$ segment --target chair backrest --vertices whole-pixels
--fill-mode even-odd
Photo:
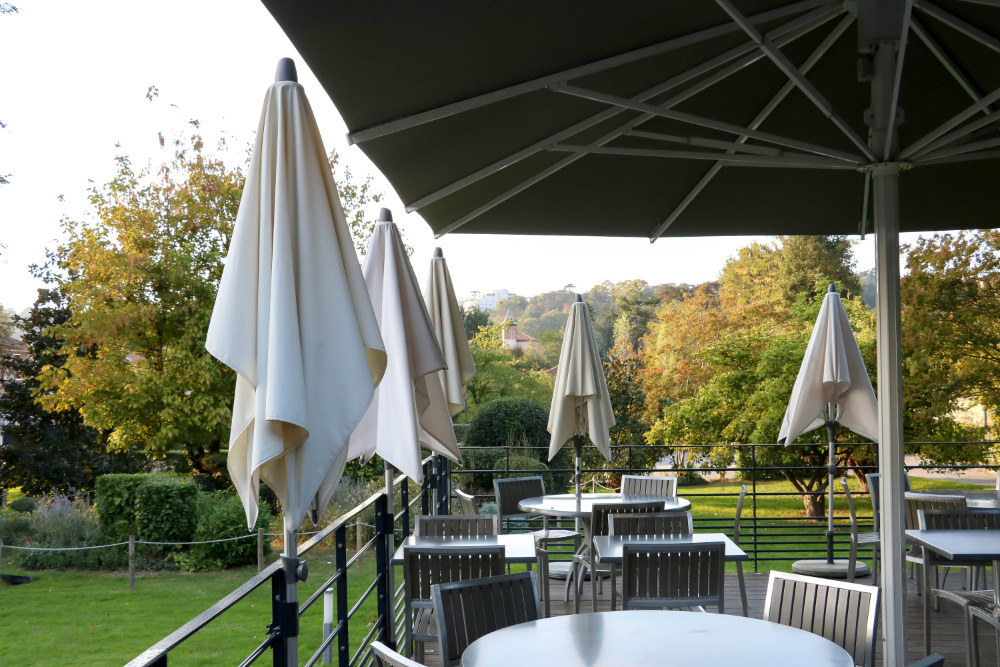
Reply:
[[[442,663],[446,666],[459,664],[462,653],[472,642],[486,634],[512,625],[540,619],[541,611],[536,580],[533,571],[458,582],[444,583],[433,586],[433,607],[438,626],[438,638]]]
[[[404,599],[406,604],[411,606],[416,602],[425,602],[424,606],[429,607],[431,598],[431,586],[435,584],[474,579],[502,574],[504,570],[505,550],[502,545],[470,548],[404,547]]]
[[[493,479],[498,516],[501,528],[503,528],[505,519],[512,516],[526,516],[519,508],[519,502],[527,498],[537,497],[546,495],[542,476],[528,476],[530,477]]]
[[[424,666],[398,653],[379,641],[373,641],[370,645],[374,667],[422,667]]]
[[[849,490],[847,480],[845,476],[842,476],[840,480],[846,497],[848,502],[851,522],[851,534],[856,538],[859,532],[856,511],[852,496]]]
[[[622,576],[623,609],[678,607],[716,605],[722,614],[724,610],[724,599],[725,547],[723,542],[673,545],[623,545]]]
[[[462,514],[467,515],[477,515],[480,513],[477,501],[473,495],[466,493],[460,489],[455,489],[455,494],[459,500]]]
[[[844,648],[852,657],[855,664],[869,667],[873,664],[876,623],[878,619],[879,587],[817,578],[772,570],[765,599],[764,620],[802,629],[821,636]]]
[[[611,503],[596,503],[592,505],[591,518],[591,536],[609,535],[609,518],[611,514],[647,513],[652,512],[660,512],[664,510],[665,502],[661,501],[642,501]]]
[[[747,486],[742,484],[736,507],[734,523],[734,534],[733,539],[734,543],[739,544],[740,534],[741,518],[745,497],[747,493]]]
[[[869,473],[865,475],[868,486],[870,498],[872,503],[874,531],[879,533],[880,527],[880,498],[881,494],[880,481],[880,473]],[[904,492],[910,492],[912,489],[908,472],[904,470],[903,477]]]
[[[918,525],[921,530],[976,529],[996,530],[1000,529],[1000,509],[988,509],[972,508],[963,510],[959,509],[923,509],[918,511]]]
[[[674,476],[670,477],[635,475],[622,475],[621,493],[623,497],[640,496],[650,496],[677,497],[677,486],[678,478]]]
[[[614,513],[609,516],[609,535],[638,536],[642,535],[661,536],[689,534],[693,533],[693,521],[691,512],[666,511],[662,512],[636,513]]]
[[[904,501],[905,505],[905,529],[917,529],[919,525],[919,511],[940,509],[955,510],[963,510],[968,506],[965,496],[906,492]]]
[[[498,521],[496,515],[443,515],[433,516],[420,515],[416,517],[415,536],[454,537],[469,537],[492,536],[497,535]]]

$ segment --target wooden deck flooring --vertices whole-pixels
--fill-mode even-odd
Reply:
[[[945,665],[965,665],[965,638],[962,617],[957,606],[946,602],[941,602],[940,609],[931,613],[932,651],[945,656]],[[923,657],[923,635],[921,597],[916,594],[915,580],[907,578],[907,591],[905,608],[908,650],[908,661],[912,662]],[[749,572],[745,574],[750,617],[762,618],[768,575]],[[997,664],[997,645],[993,634],[982,624],[979,632],[980,662],[984,667]],[[573,613],[572,597],[568,604],[563,601],[563,581],[555,579],[551,581],[551,614],[555,616]],[[741,609],[738,581],[736,574],[726,574],[726,613],[740,615]],[[581,604],[581,613],[591,612],[592,607],[589,583],[585,583]],[[430,666],[439,665],[435,646],[428,645],[424,662]],[[946,588],[959,588],[962,582],[962,574],[954,570],[947,580]],[[598,611],[610,610],[607,581],[603,595],[598,595]],[[880,646],[881,642],[877,641],[876,665],[883,665]],[[858,578],[859,583],[871,583],[872,577]]]

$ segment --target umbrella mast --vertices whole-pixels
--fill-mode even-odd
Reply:
[[[908,0],[879,1],[868,0],[857,5],[860,59],[871,66],[871,105],[866,121],[870,126],[869,145],[879,162],[870,165],[873,188],[873,218],[876,241],[877,322],[879,441],[878,447],[881,484],[881,560],[882,564],[884,655],[885,664],[906,664],[906,639],[903,609],[904,573],[903,457],[902,422],[901,324],[899,271],[899,184],[898,127],[903,117],[898,105],[899,87],[912,3]]]

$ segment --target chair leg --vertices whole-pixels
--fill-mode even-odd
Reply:
[[[748,603],[744,577],[742,562],[736,562],[738,579],[740,590],[743,614],[744,617],[748,617]]]
[[[849,582],[854,582],[856,573],[857,549],[857,542],[852,538],[850,546],[847,580]]]

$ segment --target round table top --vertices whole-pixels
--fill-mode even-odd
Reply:
[[[779,667],[809,665],[813,667],[854,667],[853,659],[844,649],[821,637],[805,631],[761,620],[723,614],[678,611],[631,610],[557,616],[512,626],[486,635],[471,644],[462,655],[462,667],[550,667],[554,665],[577,665],[591,667],[617,667],[623,665],[683,665],[687,667],[733,665]]]
[[[664,511],[682,511],[690,509],[692,503],[685,498],[677,497],[647,496],[630,496],[626,499],[620,494],[596,493],[587,493],[581,494],[581,499],[578,505],[575,494],[559,494],[528,498],[519,502],[519,507],[524,512],[558,517],[579,518],[589,518],[594,504],[599,504],[661,500],[665,501]]]

